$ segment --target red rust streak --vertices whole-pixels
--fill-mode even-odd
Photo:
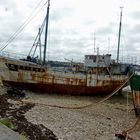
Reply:
[[[89,87],[81,85],[66,85],[62,84],[42,83],[29,83],[19,82],[7,81],[3,81],[3,84],[6,85],[22,89],[30,90],[35,92],[48,93],[54,93],[63,94],[80,95],[87,95],[108,94],[115,90],[115,89],[121,85],[120,83],[107,86],[98,86],[94,87],[90,86]]]

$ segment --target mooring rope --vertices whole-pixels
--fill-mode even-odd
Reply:
[[[129,76],[130,77],[125,80],[127,81],[124,81],[124,83],[113,91],[112,93],[108,95],[100,101],[94,102],[93,102],[90,104],[83,106],[74,107],[68,106],[53,105],[41,103],[37,103],[30,101],[22,100],[23,103],[32,103],[36,105],[42,105],[50,107],[60,108],[67,109],[82,109],[87,108],[93,106],[95,106],[106,101],[107,100],[115,94],[121,89],[125,86],[123,85],[126,85],[130,79],[134,74],[133,72],[133,74]]]
[[[53,107],[65,109],[82,109],[87,108],[93,106],[95,106],[101,103],[102,103],[107,100],[115,94],[121,89],[123,88],[125,84],[127,84],[134,74],[133,72],[129,77],[129,78],[126,79],[126,81],[124,81],[124,83],[113,91],[113,92],[101,100],[102,101],[93,102],[91,104],[83,106],[76,107],[62,106],[56,105],[52,105],[40,103],[36,103],[29,101],[22,100],[23,103],[32,103],[36,105],[42,105],[50,107]],[[122,131],[122,134],[118,134],[123,136],[128,140],[137,140],[135,139],[130,137],[128,134],[129,133],[133,131],[139,122],[140,120],[140,114],[134,125],[130,128]],[[128,104],[128,101],[127,102]]]
[[[140,120],[140,116],[139,114],[138,118],[132,127],[128,129],[121,131],[124,133],[129,133],[127,132],[131,133],[136,127]]]
[[[122,131],[122,133],[120,135],[124,136],[127,140],[137,140],[135,139],[130,137],[129,134],[132,133],[138,124],[140,120],[140,114],[137,119],[134,124],[134,125],[127,129]],[[127,120],[128,118],[128,92],[127,94]],[[135,74],[133,73],[129,79]]]

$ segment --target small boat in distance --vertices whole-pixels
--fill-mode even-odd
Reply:
[[[29,55],[25,58],[21,59],[17,59],[4,56],[0,56],[0,74],[3,84],[9,86],[21,89],[25,89],[30,90],[36,92],[40,92],[64,94],[79,95],[83,95],[108,94],[112,92],[119,87],[126,81],[127,77],[127,73],[125,73],[125,66],[122,71],[120,69],[122,65],[115,65],[112,60],[110,54],[104,55],[99,55],[99,51],[96,55],[85,55],[85,61],[84,65],[79,63],[71,62],[69,67],[64,68],[53,67],[48,64],[50,63],[46,61],[47,34],[48,28],[49,10],[50,4],[50,0],[48,1],[47,13],[45,19],[46,25],[43,23],[35,40],[38,43],[33,43],[41,47],[40,40],[41,34],[45,25],[45,36],[43,56],[43,62],[41,57],[39,59]]]

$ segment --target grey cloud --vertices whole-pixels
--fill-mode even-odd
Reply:
[[[10,3],[11,0],[1,0],[0,3],[2,5],[9,3]]]
[[[132,18],[135,19],[140,20],[140,11],[136,11],[130,14],[131,19]]]
[[[101,28],[96,31],[98,34],[102,36],[102,35],[106,35],[114,33],[113,28],[109,27],[103,27],[105,28]]]
[[[128,54],[131,54],[135,52],[135,53],[138,52],[137,49],[139,50],[140,46],[140,25],[137,25],[133,27],[126,31],[125,42],[125,44]]]
[[[72,59],[77,60],[82,59],[80,58],[84,57],[84,52],[82,50],[72,49],[59,49],[59,48],[55,50],[54,51],[49,53],[48,55],[49,55],[51,59],[56,60],[58,60],[59,57],[59,61],[61,58],[61,60],[65,60],[63,59],[66,58],[72,60]]]
[[[0,5],[4,10],[5,8],[5,12],[14,12],[16,9],[16,1],[6,0],[2,0],[0,1]],[[15,13],[15,17],[17,14],[19,13]],[[0,10],[1,10],[1,9],[0,8]]]
[[[22,22],[22,15],[18,12],[17,12],[15,7],[12,7],[11,9],[7,11],[5,15],[3,16],[0,15],[0,21],[1,19],[0,28],[1,32],[0,36],[0,40],[3,42],[6,42],[17,30],[23,23]]]
[[[140,34],[140,24],[137,24],[131,28],[130,29],[129,31],[131,35],[132,34],[136,36],[136,35]]]
[[[83,25],[89,26],[93,25],[92,26],[97,22],[93,21],[95,20],[85,19],[83,23]]]
[[[52,11],[54,12],[50,12],[51,16],[50,14],[50,20],[52,21],[56,21],[54,22],[58,21],[62,20],[62,19],[67,17],[67,18],[73,15],[74,13],[74,9],[70,8],[64,8],[58,9],[58,8],[54,10]]]

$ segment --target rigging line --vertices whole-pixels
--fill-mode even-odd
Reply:
[[[39,36],[39,33],[38,33],[31,48],[29,52],[28,56],[30,56],[33,48],[36,44],[35,44]],[[45,25],[45,17],[44,20],[42,24],[40,30],[41,28],[40,33],[41,34],[42,34],[44,25]]]
[[[42,32],[38,33],[38,37],[41,35],[43,31],[43,29],[45,25],[46,18],[45,18],[43,23],[41,27],[41,31]],[[35,54],[38,46],[38,41],[36,45],[36,46],[32,55],[33,58]],[[39,39],[40,38],[38,38],[38,39]]]
[[[32,16],[28,22],[24,25],[23,26],[20,30],[17,30],[16,34],[15,32],[15,36],[13,36],[8,40],[6,45],[1,49],[1,51],[7,47],[19,34],[20,32],[21,34],[21,32],[30,22],[34,17]],[[44,5],[33,15],[35,16],[38,12],[39,11],[43,8],[42,7],[44,7]],[[46,4],[46,3],[45,2],[45,4]],[[9,42],[8,43],[8,41],[9,41]]]
[[[38,46],[37,44],[36,46],[33,53],[32,57],[34,57],[35,54]]]
[[[32,15],[34,14],[34,11],[37,9],[43,0],[41,0],[38,4],[34,9],[29,17],[25,21],[15,32],[9,39],[5,44],[7,43],[10,42],[11,39],[17,34],[18,31],[20,30],[21,28],[23,28],[28,20],[31,18]],[[4,45],[3,45],[4,46]],[[2,48],[2,47],[1,48]],[[2,50],[3,50],[3,49]]]
[[[3,47],[0,48],[0,51],[4,50],[19,34],[30,22],[35,16],[44,7],[44,5],[46,5],[47,3],[46,1],[45,4],[43,4],[43,6],[41,8],[37,10],[38,7],[41,5],[41,3],[43,0],[41,0],[41,2],[39,3],[40,4],[39,6],[37,5],[37,7],[33,11],[32,13],[31,16],[29,16],[30,17],[25,20],[24,24],[22,25],[17,29],[16,32],[9,38],[9,40],[5,43],[6,45],[3,45]],[[37,10],[36,13],[35,10]],[[34,12],[35,12],[35,13]]]
[[[44,0],[41,0],[41,2],[37,5],[37,7],[35,8],[34,9],[29,17],[30,17],[25,20],[24,24],[22,25],[17,29],[16,32],[10,37],[10,39],[5,43],[6,45],[5,46],[3,45],[4,47],[3,48],[1,47],[1,50],[3,50],[6,47],[8,46],[9,43],[11,43],[16,37],[26,26],[33,19],[33,15],[35,11],[39,6],[38,5],[41,5],[41,2]],[[38,10],[39,11],[39,10]],[[37,12],[36,12],[37,13]],[[29,20],[29,21],[28,21]],[[7,43],[7,44],[6,43]]]

